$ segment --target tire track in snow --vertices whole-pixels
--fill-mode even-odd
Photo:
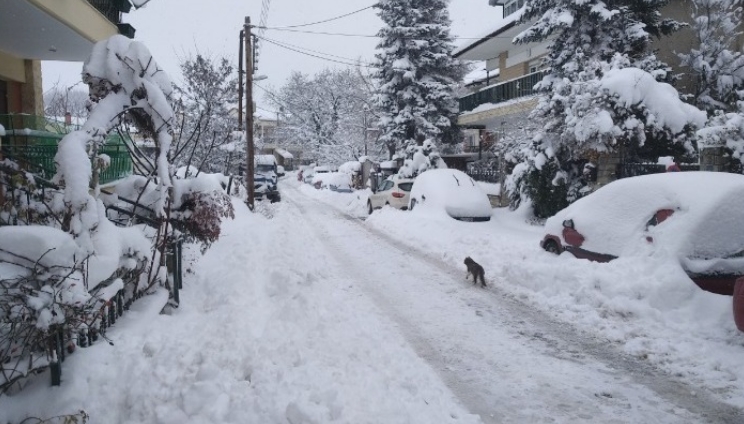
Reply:
[[[671,417],[658,418],[653,422],[683,422],[744,423],[744,413],[739,409],[718,400],[712,393],[690,386],[648,363],[618,351],[604,341],[579,332],[567,323],[557,322],[544,313],[528,306],[498,288],[498,277],[491,277],[489,290],[463,290],[461,282],[448,292],[466,305],[478,315],[508,329],[509,335],[551,357],[585,366],[589,362],[596,361],[606,367],[604,373],[617,380],[617,384],[638,385],[648,389],[661,399],[674,405]],[[346,260],[339,262],[348,275],[362,278],[358,282],[364,294],[370,296],[380,309],[398,323],[400,330],[416,351],[435,368],[464,405],[472,412],[480,414],[485,422],[504,422],[517,418],[484,408],[487,403],[480,392],[453,370],[450,353],[434,346],[433,341],[421,333],[419,325],[403,315],[406,306],[375,289],[375,281],[369,273],[361,276],[357,269],[362,262],[355,257],[338,241],[323,218],[335,219],[378,241],[379,249],[397,253],[413,268],[421,268],[416,262],[427,265],[439,275],[458,282],[463,280],[464,272],[366,225],[361,221],[316,200],[310,198],[293,189],[289,200],[309,219],[313,220],[315,232],[324,233],[321,239],[327,248]],[[637,407],[641,399],[624,399],[611,393],[599,392],[594,394],[599,402],[610,403],[614,401],[626,407]],[[575,422],[596,422],[597,418],[566,413]],[[320,212],[310,214],[305,206]],[[649,400],[649,409],[656,400]],[[659,416],[667,415],[662,411],[658,411]],[[632,422],[620,420],[616,422]]]

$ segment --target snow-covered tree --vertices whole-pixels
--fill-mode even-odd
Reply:
[[[540,186],[517,187],[518,193],[538,193],[538,198],[551,199],[548,203],[534,205],[537,216],[548,216],[580,196],[584,157],[589,152],[607,152],[621,150],[626,158],[636,159],[672,149],[693,150],[692,130],[705,120],[699,110],[680,101],[676,89],[664,82],[674,79],[666,65],[647,49],[652,38],[669,34],[681,26],[675,21],[661,18],[659,10],[668,0],[626,0],[607,2],[596,0],[527,0],[520,21],[534,23],[514,39],[518,43],[551,41],[546,63],[549,73],[536,87],[539,93],[539,102],[531,117],[545,124],[533,140],[530,151],[523,155],[527,167],[516,167],[532,177],[520,179],[525,184],[544,184]],[[544,194],[562,191],[568,195],[563,202],[556,202],[556,197]]]
[[[86,117],[88,113],[87,107],[88,99],[88,94],[86,90],[74,86],[66,87],[62,87],[58,84],[43,94],[44,102],[44,112],[46,116],[58,118],[63,118],[67,113],[78,121]]]
[[[175,86],[176,98],[174,102],[179,117],[175,123],[176,138],[174,144],[173,161],[178,166],[194,167],[199,172],[230,172],[226,168],[230,163],[237,164],[237,160],[231,161],[233,153],[243,151],[239,149],[233,149],[233,131],[238,127],[237,116],[230,112],[237,102],[237,82],[234,68],[225,57],[217,60],[198,54],[185,60],[181,64],[183,84]]]
[[[290,77],[287,83],[274,95],[270,95],[266,98],[275,108],[282,110],[280,130],[281,137],[300,145],[320,162],[327,163],[341,163],[351,160],[355,160],[364,153],[366,129],[377,113],[370,101],[371,91],[362,74],[358,70],[350,69],[337,70],[326,69],[313,76],[295,72]]]
[[[375,61],[379,69],[375,75],[380,85],[375,99],[381,113],[379,124],[381,134],[379,141],[387,146],[390,158],[397,152],[411,160],[416,149],[407,148],[420,141],[431,140],[440,143],[453,143],[459,140],[456,125],[458,107],[454,93],[457,83],[464,77],[465,67],[452,57],[453,39],[450,34],[450,20],[448,12],[448,0],[381,0],[375,6],[384,25],[378,33],[381,39]]]
[[[693,104],[713,115],[718,110],[725,112],[737,111],[737,91],[744,87],[744,54],[736,49],[738,39],[741,35],[740,24],[742,16],[742,9],[740,0],[692,0],[694,8],[693,19],[691,26],[697,47],[686,53],[679,53],[682,66],[686,66],[694,78]]]

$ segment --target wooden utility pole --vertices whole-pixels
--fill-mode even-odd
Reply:
[[[246,98],[246,111],[245,115],[246,127],[246,176],[247,204],[250,210],[254,210],[255,204],[254,167],[255,165],[254,160],[253,119],[253,74],[254,70],[252,44],[252,35],[251,30],[250,17],[246,17],[244,26],[245,46],[245,62],[246,84],[245,88]]]
[[[244,71],[243,67],[244,47],[244,39],[245,35],[243,30],[241,30],[239,36],[239,62],[238,60],[239,67],[238,74],[239,72],[238,85],[238,131],[242,133],[243,127],[243,107]]]

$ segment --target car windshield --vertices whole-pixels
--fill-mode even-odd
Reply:
[[[402,191],[409,192],[411,191],[413,184],[412,182],[409,182],[405,183],[400,183],[398,186]]]
[[[257,164],[255,170],[256,168],[256,172],[260,172],[264,173],[266,172],[270,172],[274,171],[274,169],[273,165],[263,164]]]

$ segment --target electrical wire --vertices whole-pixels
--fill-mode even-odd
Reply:
[[[354,63],[347,61],[339,60],[321,56],[305,51],[295,48],[284,45],[278,42],[270,41],[265,38],[263,40],[269,43],[285,49],[291,51],[308,56],[323,60],[330,62],[341,64],[349,66],[370,68],[373,69],[381,69],[383,67],[366,64],[358,63]]]
[[[265,37],[261,38],[267,42],[276,45],[280,47],[289,49],[290,48],[301,50],[304,52],[308,52],[326,56],[350,62],[355,63],[354,66],[357,66],[356,63],[360,63],[367,66],[377,67],[377,66],[366,62],[362,62],[357,59],[350,58],[322,52],[310,49],[304,47],[281,41],[279,41]]]
[[[309,26],[316,25],[333,21],[341,19],[361,12],[375,7],[377,3],[358,10],[341,15],[331,18],[315,22],[308,23],[296,25],[287,26],[279,27],[274,27],[276,28],[289,29]],[[263,29],[268,29],[267,27]]]
[[[371,38],[384,38],[378,35],[343,33],[338,33],[318,31],[299,30],[295,29],[279,27],[264,27],[260,29],[308,34],[318,35],[339,36],[348,37]],[[454,40],[470,40],[493,39],[511,39],[514,37],[508,36],[487,36],[483,37],[450,37]],[[413,37],[395,37],[401,39],[418,40],[422,40],[426,41],[428,39]]]

